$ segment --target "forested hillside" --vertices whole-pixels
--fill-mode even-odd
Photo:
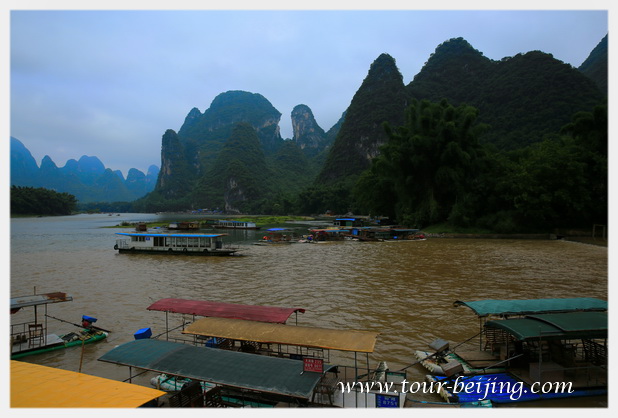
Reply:
[[[11,204],[11,215],[71,215],[76,209],[77,205],[77,201],[73,195],[66,193],[61,193],[43,188],[12,186],[10,194]]]
[[[532,51],[493,62],[460,37],[441,43],[407,87],[393,57],[383,53],[372,63],[366,76],[338,124],[326,131],[317,125],[309,108],[301,104],[291,113],[295,137],[287,140],[280,138],[278,124],[281,114],[260,94],[232,91],[217,96],[205,113],[192,109],[178,133],[168,129],[162,139],[162,167],[155,190],[134,206],[143,211],[205,208],[220,209],[230,213],[285,213],[306,214],[350,212],[390,217],[400,223],[420,228],[439,223],[504,232],[533,231],[571,226],[575,227],[607,222],[607,102],[602,88],[603,43],[591,54],[590,63],[580,71],[541,51]],[[594,82],[586,75],[587,71],[599,76]]]

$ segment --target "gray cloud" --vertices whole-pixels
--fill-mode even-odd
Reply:
[[[243,90],[263,94],[282,114],[282,136],[292,137],[290,114],[295,105],[303,103],[312,109],[318,123],[326,130],[336,123],[365,77],[372,62],[384,51],[394,57],[406,83],[410,82],[439,44],[453,37],[463,37],[486,56],[495,60],[532,50],[542,50],[571,65],[578,67],[608,31],[606,11],[264,11],[23,11],[11,11],[10,73],[11,77],[11,133],[29,148],[38,162],[47,154],[61,167],[70,158],[78,159],[82,155],[97,155],[107,167],[125,172],[132,167],[145,171],[150,164],[160,165],[161,137],[166,129],[178,130],[192,107],[204,111],[218,94],[228,90]]]

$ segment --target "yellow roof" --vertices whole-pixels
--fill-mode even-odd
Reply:
[[[185,329],[182,333],[213,337],[217,337],[245,341],[254,341],[264,343],[273,343],[298,346],[330,349],[344,351],[367,352],[373,352],[378,333],[374,332],[350,330],[341,330],[267,323],[234,319],[210,317],[205,317],[194,322]]]
[[[108,408],[112,407],[127,408],[134,408],[142,405],[165,394],[165,392],[141,386],[80,373],[12,360],[11,365],[11,408],[50,408],[54,407],[63,408],[75,407],[82,408]]]

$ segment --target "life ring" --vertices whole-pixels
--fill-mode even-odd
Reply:
[[[169,247],[168,252],[173,252],[173,250],[174,249],[170,248]]]
[[[187,253],[186,252],[189,250],[187,248],[183,248],[183,252]]]
[[[114,246],[114,250],[118,250],[118,246],[116,243]]]

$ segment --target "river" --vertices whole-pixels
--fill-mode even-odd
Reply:
[[[77,323],[84,314],[98,318],[97,326],[112,331],[106,341],[85,346],[82,359],[79,347],[27,357],[25,361],[75,371],[81,367],[82,372],[120,380],[128,378],[128,369],[97,361],[99,357],[119,344],[132,340],[135,331],[149,326],[155,334],[165,331],[165,314],[145,309],[160,298],[181,298],[249,304],[304,308],[306,312],[298,316],[298,325],[376,331],[380,334],[370,364],[385,360],[392,371],[414,363],[413,350],[426,348],[436,338],[446,339],[453,345],[479,332],[476,316],[468,308],[452,306],[456,300],[592,297],[608,300],[608,247],[557,240],[532,240],[431,238],[425,241],[387,242],[344,242],[320,244],[254,245],[264,233],[259,231],[232,231],[228,240],[241,246],[243,257],[192,257],[157,255],[126,255],[114,251],[115,233],[132,229],[105,228],[128,222],[180,221],[183,217],[148,214],[83,214],[73,216],[11,219],[10,297],[59,291],[73,295],[73,302],[49,305],[48,314]],[[607,406],[607,399],[595,397],[556,401],[543,406]],[[425,373],[418,365],[408,369],[408,380],[422,380]],[[70,325],[50,319],[49,332],[64,333]],[[26,310],[11,316],[11,323],[31,320],[32,311]],[[305,233],[308,226],[298,225],[298,232]]]

